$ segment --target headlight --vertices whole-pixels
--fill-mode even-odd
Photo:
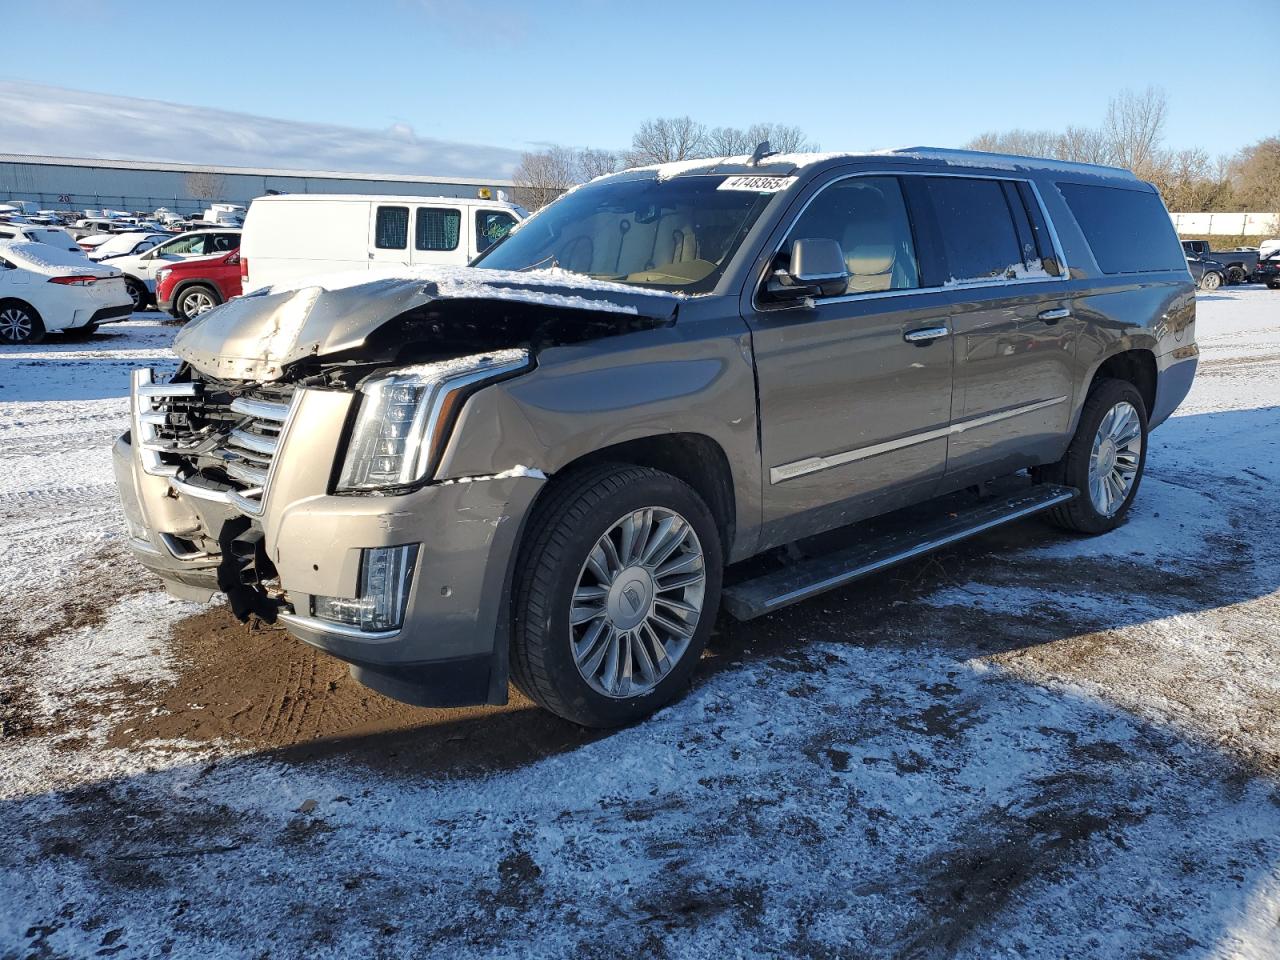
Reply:
[[[156,272],[156,279],[157,283],[161,282],[172,272],[171,268],[163,268]]]
[[[513,349],[408,368],[391,375],[365,382],[361,388],[360,406],[338,485],[341,490],[365,490],[409,485],[427,478],[438,462],[448,438],[448,430],[463,402],[478,386],[529,366],[528,351]]]
[[[366,549],[362,551],[359,590],[356,600],[315,595],[312,599],[312,612],[315,617],[337,623],[348,625],[367,632],[399,629],[402,625],[419,546],[407,545]]]

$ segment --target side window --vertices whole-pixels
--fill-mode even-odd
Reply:
[[[418,207],[415,228],[415,249],[421,251],[450,251],[458,248],[461,216],[460,210],[435,208]]]
[[[1027,268],[1023,241],[1019,234],[1004,184],[999,180],[953,177],[925,177],[925,188],[932,206],[947,265],[947,283],[961,283],[978,280],[1013,279]]]
[[[381,206],[377,208],[375,230],[375,247],[379,249],[403,249],[407,248],[409,215],[409,209],[405,207],[385,207]]]
[[[477,210],[475,217],[476,241],[477,253],[482,252],[508,234],[516,221],[512,215],[503,211],[497,211]]]
[[[1058,187],[1087,241],[1101,270],[1109,274],[1135,273],[1153,271],[1181,271],[1186,269],[1186,253],[1179,243],[1172,221],[1159,197],[1154,191],[1065,183],[1059,183]]]
[[[817,194],[791,228],[783,253],[789,256],[791,243],[799,239],[820,238],[835,239],[841,246],[850,276],[847,293],[852,294],[916,288],[920,286],[919,271],[910,223],[899,182],[895,177],[854,177],[835,182]]]
[[[238,248],[239,244],[239,236],[231,234],[217,234],[212,237],[212,252],[228,252]]]
[[[208,235],[196,234],[188,237],[183,237],[163,245],[159,249],[159,253],[173,255],[203,255],[206,251],[205,243]]]

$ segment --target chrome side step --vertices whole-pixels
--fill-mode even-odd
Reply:
[[[931,517],[928,504],[905,512],[895,525],[891,517],[883,530],[869,531],[867,537],[853,545],[795,563],[782,569],[724,588],[723,605],[736,619],[746,620],[768,614],[864,577],[995,528],[1034,515],[1073,499],[1077,493],[1073,488],[1045,484],[1027,488],[1011,496],[982,501],[956,510],[950,502],[935,508]]]

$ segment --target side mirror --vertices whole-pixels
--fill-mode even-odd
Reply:
[[[838,296],[847,292],[849,274],[843,251],[837,240],[826,238],[805,238],[792,241],[789,269],[776,271],[767,283],[767,292],[774,298],[780,300]]]

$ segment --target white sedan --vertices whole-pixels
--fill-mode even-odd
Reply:
[[[47,332],[61,331],[69,335],[87,336],[96,330],[100,323],[126,319],[131,314],[133,302],[120,271],[87,261],[83,254],[58,249],[43,243],[0,241],[0,344],[38,343]]]
[[[98,261],[117,256],[129,256],[146,252],[160,243],[172,238],[171,234],[148,231],[144,232],[130,232],[105,235],[102,241],[93,245],[87,252],[90,259]],[[93,238],[82,238],[79,245],[83,248],[87,240],[97,240]]]

